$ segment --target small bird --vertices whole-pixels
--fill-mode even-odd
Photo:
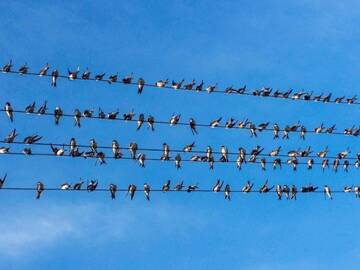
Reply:
[[[81,179],[80,178],[79,182],[76,183],[73,188],[75,190],[81,190],[82,184],[85,182]]]
[[[150,184],[149,186],[146,182],[144,185],[144,193],[147,200],[150,201],[150,190],[151,192]]]
[[[131,194],[130,195],[131,200],[133,200],[136,190],[136,186],[134,184],[130,184],[128,187],[127,194]]]
[[[12,61],[11,59],[8,63],[3,66],[1,70],[2,70],[3,73],[6,73],[11,72],[11,69],[13,65],[12,62]]]
[[[170,189],[170,185],[171,181],[169,179],[162,187],[162,191],[165,192],[169,191]]]
[[[109,84],[117,82],[118,77],[118,73],[114,74],[113,74],[109,76],[108,81]]]
[[[13,121],[13,109],[10,103],[8,102],[6,102],[4,108],[5,112],[7,116],[10,120],[12,123]]]
[[[105,119],[106,118],[106,114],[103,112],[101,108],[97,109],[99,110],[98,114],[98,118],[101,119]]]
[[[60,185],[60,187],[61,190],[67,190],[71,189],[71,184],[70,184],[67,182],[66,182]]]
[[[76,80],[79,72],[80,70],[80,69],[78,66],[77,69],[74,71],[70,71],[68,68],[68,79],[71,80]]]
[[[326,167],[327,169],[329,166],[329,160],[327,159],[323,159],[321,163],[322,170],[324,171]]]
[[[282,189],[281,185],[276,185],[276,190],[275,188],[278,198],[278,200],[281,200],[282,198],[283,189]]]
[[[180,89],[182,85],[182,84],[184,81],[184,79],[182,79],[182,80],[178,82],[172,81],[172,88],[176,90]]]
[[[80,128],[81,126],[80,120],[81,118],[81,113],[79,109],[75,109],[74,114],[75,126]]]
[[[98,181],[96,180],[90,180],[89,182],[88,180],[87,186],[87,190],[88,192],[92,192],[92,191],[96,190],[98,183]]]
[[[121,150],[119,144],[117,140],[112,140],[112,151],[114,155],[115,160],[116,159],[120,159],[122,156]]]
[[[222,119],[222,117],[219,117],[219,118],[212,121],[209,125],[211,128],[214,128],[219,126]]]
[[[155,86],[161,88],[165,87],[168,82],[168,79],[164,80],[160,80],[155,83]]]
[[[354,186],[345,186],[344,188],[344,192],[347,193],[352,192],[352,187]]]
[[[286,199],[288,200],[290,197],[290,189],[287,185],[283,185],[282,190],[285,195]]]
[[[291,190],[291,195],[290,199],[292,200],[292,199],[296,200],[297,190],[296,186],[294,185],[292,185]]]
[[[307,164],[307,169],[310,170],[312,169],[314,162],[314,160],[312,159],[308,159]]]
[[[192,90],[192,89],[195,84],[195,80],[193,80],[187,84],[184,85],[184,89],[187,90]]]
[[[62,117],[63,113],[62,109],[60,107],[56,107],[54,111],[55,123],[55,125],[58,125],[61,117]]]
[[[133,73],[132,71],[130,75],[126,75],[122,80],[123,83],[126,84],[131,84],[133,79]]]
[[[170,122],[169,120],[170,126],[174,126],[178,124],[179,120],[180,120],[181,114],[175,115],[174,113],[170,120]]]
[[[35,109],[35,102],[31,103],[33,104],[28,105],[25,109],[25,111],[27,114],[34,113]]]
[[[209,85],[206,89],[206,90],[209,94],[215,91],[216,87],[217,87],[217,83],[214,85]]]
[[[5,143],[13,143],[15,139],[18,135],[16,132],[16,129],[13,130],[8,134],[4,140]]]
[[[5,182],[7,177],[7,174],[5,174],[3,178],[0,178],[0,189],[3,188]]]
[[[82,114],[84,118],[92,118],[94,110],[95,109],[85,109]]]
[[[325,148],[325,149],[317,153],[317,156],[320,158],[325,158],[326,157],[329,150],[328,151],[328,147]]]
[[[32,153],[32,152],[31,148],[24,148],[22,152],[24,155],[31,155]]]
[[[28,68],[27,63],[24,64],[24,65],[20,67],[18,71],[20,75],[23,75],[28,73],[29,67]]]
[[[109,189],[111,197],[112,200],[116,199],[117,185],[112,183],[109,185]]]
[[[179,153],[175,156],[175,167],[178,169],[182,168],[181,167],[181,157]]]
[[[114,120],[116,119],[118,114],[119,114],[119,111],[118,110],[116,111],[109,112],[105,118],[109,119],[110,120]]]
[[[279,135],[280,129],[279,125],[275,123],[273,126],[273,139],[275,139],[279,138]]]
[[[218,179],[213,187],[213,192],[220,192],[223,185],[224,181],[220,181],[220,179]]]
[[[145,83],[145,82],[143,78],[139,78],[138,81],[137,85],[138,87],[138,94],[141,94],[143,90]]]
[[[24,138],[23,143],[28,145],[31,144],[35,143],[42,139],[42,137],[35,134],[36,135],[31,135]]]
[[[96,76],[94,77],[96,81],[102,81],[104,76],[105,76],[105,73],[101,73],[101,74],[94,75]]]
[[[277,159],[274,159],[273,163],[273,167],[274,171],[278,166],[281,170],[282,164],[282,162],[280,158],[275,158]]]
[[[139,130],[143,124],[145,120],[145,117],[143,113],[140,113],[137,121],[137,129],[135,130]]]
[[[226,146],[222,145],[224,146],[221,146],[220,152],[221,154],[220,161],[222,162],[226,162],[230,161],[228,159],[228,148],[227,150]]]
[[[244,85],[244,86],[239,88],[237,91],[238,94],[245,94],[246,90],[246,85]]]
[[[277,156],[280,152],[281,148],[281,146],[278,147],[272,150],[269,154],[269,156],[273,157]]]
[[[10,147],[0,147],[0,154],[5,154],[9,153]]]
[[[257,133],[256,132],[257,128],[255,124],[254,123],[250,123],[249,128],[251,135],[251,137],[257,137]]]
[[[343,166],[344,171],[347,172],[348,172],[348,167],[349,169],[350,164],[348,160],[345,160]]]
[[[82,80],[88,80],[90,77],[91,73],[87,67],[86,69],[83,73],[81,77]]]
[[[247,119],[244,120],[239,122],[238,124],[238,128],[242,129],[247,128],[248,125],[252,123]]]
[[[183,186],[183,181],[181,181],[181,182],[176,184],[174,188],[175,191],[181,191],[183,189],[184,185]]]
[[[237,121],[235,119],[231,118],[225,123],[225,128],[228,129],[232,128],[236,125]]]
[[[243,194],[244,193],[248,193],[251,192],[252,188],[254,184],[249,181],[248,180],[242,189]]]
[[[62,148],[58,148],[51,144],[50,145],[52,150],[55,156],[63,156],[65,152],[64,145]]]
[[[105,157],[105,153],[101,152],[97,152],[96,155],[97,160],[95,164],[96,164],[98,161],[100,165],[106,164]]]
[[[338,158],[336,158],[333,163],[333,169],[336,173],[337,171],[337,169],[340,163],[340,159]]]
[[[320,126],[315,128],[314,131],[314,132],[318,134],[322,133],[325,129],[324,125],[323,124],[322,122]]]
[[[143,168],[144,166],[145,168],[145,164],[146,156],[144,153],[139,153],[137,157],[137,159],[139,162],[139,166]]]
[[[260,160],[260,164],[263,171],[267,170],[266,169],[266,160],[267,159],[263,158]]]
[[[47,75],[47,71],[49,70],[49,66],[47,62],[44,67],[39,71],[39,76],[41,77]]]
[[[170,151],[170,148],[168,144],[164,143],[163,144],[163,154],[160,159],[161,160],[166,161],[170,159],[169,155]]]
[[[324,186],[324,190],[325,200],[326,198],[327,197],[332,200],[332,196],[330,188],[326,185]]]
[[[36,185],[36,199],[40,199],[40,197],[42,194],[44,190],[44,184],[42,182],[38,181]]]
[[[51,85],[52,87],[56,87],[57,85],[57,79],[59,75],[59,73],[57,69],[54,69],[51,74]]]
[[[189,185],[187,189],[188,194],[189,193],[197,190],[195,189],[198,189],[198,185],[196,184],[194,185]]]
[[[198,134],[197,130],[196,129],[196,123],[195,119],[191,118],[190,117],[189,124],[189,125],[191,129],[191,131],[193,135]]]
[[[154,131],[154,127],[155,119],[152,115],[149,115],[147,121],[148,125],[148,129],[149,128],[152,130],[150,131]]]
[[[224,191],[225,197],[226,200],[227,198],[230,202],[231,199],[230,196],[231,190],[231,188],[229,184],[226,184]]]
[[[260,132],[267,129],[267,128],[270,123],[271,122],[265,122],[267,123],[263,123],[259,124],[257,128],[258,128],[259,132]]]
[[[138,147],[139,146],[135,143],[133,142],[129,144],[129,149],[131,156],[132,159],[136,159],[136,154]]]
[[[259,191],[261,193],[267,193],[273,189],[275,187],[273,186],[269,188],[268,184],[268,180],[266,180],[266,181],[261,187]]]
[[[355,186],[354,189],[355,194],[356,198],[360,198],[360,186]]]
[[[183,148],[183,151],[186,152],[190,152],[193,150],[191,149],[195,147],[195,142],[193,142],[193,143],[185,145]]]
[[[305,139],[305,135],[307,131],[306,127],[305,126],[301,126],[300,131],[300,139],[306,140]]]
[[[39,108],[37,113],[38,115],[42,115],[46,113],[47,109],[47,101],[45,100],[43,105]]]
[[[197,92],[201,92],[203,88],[204,83],[202,79],[201,83],[196,86],[195,89]]]
[[[91,139],[89,142],[89,147],[92,152],[96,153],[97,151],[97,143],[95,139]]]

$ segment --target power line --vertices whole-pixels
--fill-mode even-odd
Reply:
[[[195,122],[194,127],[208,128],[216,128],[244,130],[249,130],[251,137],[257,137],[259,133],[266,132],[273,132],[274,136],[274,140],[281,137],[281,131],[283,134],[282,139],[289,139],[291,133],[300,133],[300,138],[305,139],[305,134],[314,134],[339,135],[357,137],[360,135],[360,127],[355,129],[355,125],[349,128],[345,128],[343,132],[335,131],[335,125],[327,128],[322,125],[318,127],[308,130],[305,126],[298,124],[292,126],[286,125],[286,128],[281,128],[275,123],[273,128],[267,128],[271,123],[262,123],[257,125],[248,120],[240,121],[233,119],[234,126],[230,127],[225,124],[219,124],[215,127],[212,127],[211,124],[215,119],[208,124]],[[131,119],[119,118],[110,118],[92,115],[90,116],[85,116],[81,115],[77,121],[82,121],[79,119],[106,120],[110,121],[133,122],[138,122],[138,119],[133,119],[133,115]],[[152,128],[149,128],[153,131],[155,130],[154,125],[158,124],[163,125],[178,126],[188,126],[191,128],[190,122],[178,122],[175,124],[171,125],[169,119],[168,121],[162,120],[156,120],[153,117],[152,124]],[[39,113],[34,112],[30,113],[25,110],[14,110],[11,112],[22,114],[37,116],[50,116],[55,117],[57,113],[51,113],[47,112]],[[63,113],[58,117],[75,118],[75,114]],[[141,126],[149,124],[147,119],[143,119]],[[0,112],[6,112],[6,109],[2,108]],[[265,128],[261,126],[267,124]],[[194,135],[198,133],[193,132]]]
[[[205,89],[198,90],[194,87],[188,88],[180,86],[176,91],[203,92],[247,96],[267,98],[283,99],[287,100],[298,101],[310,101],[326,103],[345,104],[359,105],[360,103],[356,101],[357,99],[356,95],[351,98],[344,97],[338,97],[334,99],[331,99],[332,96],[331,93],[325,96],[323,94],[316,96],[311,92],[306,92],[302,90],[298,92],[294,93],[292,89],[283,92],[275,91],[271,88],[264,87],[259,90],[255,89],[252,91],[247,91],[246,86],[242,88],[236,89],[232,87],[229,87],[222,91],[217,89],[217,83],[214,88],[210,91],[206,91]],[[18,74],[22,75],[35,76],[39,77],[39,73],[31,72],[27,70],[25,72],[9,70],[5,72],[3,67],[2,72],[8,74]],[[133,81],[131,76],[131,80],[111,81],[111,84],[139,85]],[[161,87],[156,86],[156,83],[152,84],[145,83],[145,80],[142,86],[163,89],[169,89],[174,90],[174,87],[165,85]],[[89,77],[85,80],[91,81],[105,82],[110,83],[110,79],[96,78]],[[69,76],[58,74],[56,78],[68,79]],[[76,75],[72,80],[84,80]],[[48,74],[43,74],[42,77],[52,77],[52,75]]]

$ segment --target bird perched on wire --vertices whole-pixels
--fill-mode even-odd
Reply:
[[[324,186],[324,190],[325,200],[327,197],[332,200],[332,196],[330,188],[326,185]]]
[[[175,167],[178,169],[182,168],[181,167],[181,157],[179,153],[175,156]]]
[[[131,84],[133,79],[133,72],[131,72],[130,75],[126,75],[122,80],[123,83],[126,84]]]
[[[103,73],[95,75],[94,79],[97,81],[102,81],[104,76],[105,76],[105,73]]]
[[[164,143],[163,144],[163,154],[160,159],[161,160],[166,161],[170,159],[169,155],[170,151],[170,148],[168,144]]]
[[[80,69],[78,66],[77,69],[74,71],[70,71],[68,68],[68,79],[71,80],[76,80],[79,72],[80,70]]]
[[[109,189],[111,197],[112,200],[116,199],[117,185],[112,183],[109,185]]]
[[[14,111],[10,103],[11,102],[6,102],[4,108],[5,112],[7,116],[10,120],[12,123],[14,118],[13,115],[13,111]]]
[[[191,152],[192,150],[195,146],[195,142],[190,143],[192,144],[188,144],[183,147],[183,151],[186,152]]]
[[[70,190],[71,188],[71,184],[70,184],[67,182],[66,182],[60,185],[60,187],[61,190]]]
[[[297,191],[297,187],[294,185],[292,185],[291,190],[291,195],[290,199],[292,200],[292,199],[296,200]]]
[[[79,109],[75,109],[74,114],[75,126],[80,128],[81,126],[80,120],[81,118],[81,113]]]
[[[5,154],[9,153],[10,147],[0,147],[0,154]]]
[[[138,145],[134,142],[133,142],[129,144],[129,149],[131,156],[132,159],[136,159],[136,153],[138,149]]]
[[[3,188],[5,182],[7,177],[7,174],[5,174],[3,178],[0,178],[0,189]]]
[[[174,126],[178,124],[179,120],[180,120],[181,114],[173,114],[169,122],[170,124],[170,126]]]
[[[27,63],[24,64],[24,65],[20,67],[18,71],[20,75],[23,75],[28,73],[29,67],[28,68]]]
[[[144,193],[147,200],[150,201],[150,193],[151,189],[149,184],[145,183],[144,186]]]
[[[80,178],[79,182],[76,183],[73,188],[75,190],[81,190],[82,184],[85,182],[81,179]]]
[[[139,153],[137,157],[137,159],[139,162],[139,166],[143,168],[144,166],[145,168],[145,164],[146,156],[144,153]]]
[[[131,184],[128,186],[127,195],[129,194],[130,195],[130,199],[133,200],[136,190],[137,189],[135,185],[133,184]]]
[[[182,79],[182,80],[177,82],[173,80],[172,83],[172,85],[171,85],[173,89],[177,90],[181,88],[182,84],[184,81],[184,79]]]
[[[40,197],[42,194],[44,190],[44,184],[42,182],[38,181],[36,185],[36,199],[40,199]]]
[[[162,187],[162,191],[165,192],[169,191],[170,189],[171,180],[167,180],[166,182]]]
[[[86,69],[83,73],[81,77],[82,80],[89,80],[90,78],[91,73],[87,67]]]
[[[251,192],[252,188],[254,184],[249,181],[248,180],[242,189],[243,194],[244,193],[248,193]]]
[[[193,135],[198,134],[197,130],[196,129],[196,122],[194,118],[190,118],[189,123],[189,125],[191,129],[191,131]]]
[[[46,113],[47,109],[47,101],[45,100],[43,105],[38,109],[37,114],[40,115],[44,115]]]
[[[266,180],[266,181],[261,187],[259,191],[261,193],[267,193],[271,191],[274,187],[274,185],[271,187],[268,186],[268,180]]]
[[[231,199],[230,196],[231,190],[231,188],[229,184],[226,184],[224,191],[225,197],[226,200],[227,198],[230,202]]]
[[[35,135],[31,135],[24,138],[23,143],[28,145],[31,144],[35,143],[42,139],[42,137],[38,135],[34,134]]]
[[[281,185],[277,184],[276,187],[275,191],[276,190],[277,197],[278,195],[278,200],[281,200],[282,198],[283,189],[282,189]]]
[[[116,159],[120,159],[122,157],[122,153],[118,142],[116,141],[118,140],[112,140],[112,151],[114,155],[115,160]]]
[[[11,69],[13,65],[12,62],[12,60],[11,60],[3,66],[1,70],[4,74],[5,73],[11,72]]]
[[[52,87],[56,87],[57,85],[57,79],[59,75],[59,73],[57,69],[54,69],[51,74],[51,85]]]
[[[207,86],[206,90],[208,94],[209,92],[209,94],[213,92],[214,92],[217,87],[217,82],[215,85],[211,85]]]
[[[63,156],[65,152],[64,145],[62,148],[58,148],[51,144],[50,144],[52,151],[53,152],[55,156]]]
[[[138,89],[137,93],[140,94],[142,93],[145,83],[144,79],[140,78],[139,77],[137,84],[138,88],[136,89]]]
[[[220,151],[221,155],[220,160],[222,162],[226,162],[230,161],[228,159],[228,151],[227,147],[223,145],[223,147],[222,145]]]
[[[61,117],[62,117],[63,113],[62,109],[60,107],[56,107],[54,111],[55,123],[55,125],[58,125]]]
[[[154,131],[154,128],[155,120],[154,116],[150,115],[149,115],[147,120],[148,126],[149,129],[150,127],[151,131]]]
[[[36,105],[35,100],[33,103],[28,105],[25,109],[25,113],[29,114],[34,113],[35,109],[35,103]]]
[[[143,113],[140,113],[137,121],[137,129],[135,130],[139,130],[143,124],[145,120],[145,117]]]
[[[89,182],[88,180],[87,186],[87,190],[88,192],[92,192],[95,191],[98,185],[98,181],[96,180],[90,180]]]
[[[196,184],[191,184],[193,185],[189,185],[187,189],[188,194],[189,193],[197,190],[198,189],[198,185]]]
[[[4,140],[5,143],[13,143],[15,139],[18,135],[18,133],[16,133],[16,129],[13,130],[8,134]]]
[[[212,121],[211,121],[210,125],[209,123],[210,128],[214,128],[219,126],[221,122],[222,118],[223,117],[219,117],[219,118]]]
[[[161,88],[165,87],[168,82],[168,79],[164,80],[160,80],[155,83],[155,86]]]
[[[222,187],[224,183],[224,181],[220,181],[220,179],[218,179],[213,187],[213,192],[220,192]]]
[[[118,73],[114,74],[113,74],[109,76],[108,80],[107,80],[109,84],[117,82],[118,77]]]
[[[40,77],[48,75],[47,74],[48,69],[49,71],[49,66],[47,62],[44,67],[39,71],[39,75]]]
[[[183,186],[183,181],[182,181],[178,183],[177,183],[174,188],[175,191],[181,191],[183,189],[184,185]]]

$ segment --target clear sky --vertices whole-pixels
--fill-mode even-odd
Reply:
[[[207,83],[218,83],[221,87],[246,85],[251,88],[266,86],[283,89],[292,88],[334,93],[339,96],[356,94],[359,83],[359,4],[355,1],[310,1],[106,1],[65,1],[61,4],[50,1],[2,1],[0,27],[0,62],[5,63],[11,58],[17,67],[27,62],[31,71],[37,71],[47,62],[64,73],[67,68],[89,68],[95,73],[118,73],[121,77],[131,72],[151,82],[161,79],[203,80]],[[46,192],[40,200],[35,200],[35,193],[2,191],[0,195],[0,269],[7,269],[192,269],[355,269],[360,256],[360,249],[357,243],[360,201],[354,195],[335,194],[334,201],[324,200],[323,195],[299,196],[297,201],[278,201],[275,194],[261,195],[232,194],[232,202],[225,201],[222,194],[153,194],[150,204],[139,191],[132,202],[121,193],[114,202],[107,193]],[[1,90],[0,104],[11,101],[14,108],[22,109],[34,100],[40,105],[46,99],[52,111],[59,104],[65,112],[73,112],[74,108],[101,108],[105,111],[119,110],[124,113],[134,109],[135,113],[153,114],[158,119],[166,119],[174,113],[181,113],[184,120],[194,117],[198,122],[207,122],[219,116],[250,119],[256,122],[275,121],[282,125],[300,122],[310,127],[337,124],[341,129],[357,123],[358,107],[354,106],[256,99],[252,97],[187,93],[147,88],[141,96],[137,95],[135,87],[89,82],[72,82],[60,80],[57,89],[51,88],[49,79],[0,74]],[[181,170],[176,170],[173,163],[148,162],[145,169],[130,161],[109,161],[107,166],[95,166],[93,160],[56,158],[0,156],[0,175],[8,173],[7,186],[34,186],[38,179],[55,188],[65,181],[75,182],[80,178],[99,178],[101,188],[112,182],[125,189],[131,182],[141,187],[145,181],[159,189],[168,178],[174,182],[197,183],[203,188],[210,188],[218,177],[238,190],[249,178],[258,186],[268,178],[271,184],[328,184],[334,189],[342,189],[345,184],[358,183],[359,172],[352,168],[349,173],[322,172],[318,167],[309,172],[303,167],[294,173],[287,165],[283,170],[261,172],[259,166],[246,166],[240,172],[232,165],[220,164],[210,173],[207,164],[185,164]],[[85,145],[93,137],[103,146],[116,138],[123,147],[133,140],[143,147],[161,147],[165,141],[174,149],[195,141],[198,150],[210,144],[217,151],[222,144],[234,152],[241,146],[250,149],[260,144],[268,150],[280,145],[287,150],[311,145],[316,152],[328,145],[332,155],[349,147],[357,154],[357,139],[343,136],[308,135],[304,142],[294,135],[287,141],[273,141],[271,134],[265,133],[256,138],[241,130],[199,129],[199,135],[193,136],[187,127],[156,126],[155,133],[145,129],[135,132],[135,123],[84,121],[80,129],[74,127],[73,119],[63,119],[57,128],[52,118],[17,115],[13,124],[2,114],[0,137],[4,137],[15,127],[22,138],[33,133],[44,136],[43,141],[68,142],[72,136]]]

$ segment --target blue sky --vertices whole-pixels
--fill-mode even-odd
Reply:
[[[207,83],[218,83],[224,88],[230,85],[239,86],[305,89],[320,92],[330,91],[339,96],[356,94],[359,83],[359,5],[355,0],[344,3],[337,1],[223,1],[147,1],[98,1],[51,3],[47,1],[3,1],[0,5],[2,12],[0,35],[1,63],[12,59],[17,66],[27,62],[31,71],[38,71],[46,62],[64,72],[68,68],[89,68],[95,73],[108,72],[126,76],[131,72],[150,81],[166,78],[178,80],[203,80]],[[225,268],[266,269],[355,269],[355,262],[359,260],[360,249],[356,242],[360,220],[356,215],[360,202],[351,195],[336,194],[333,201],[325,201],[322,195],[300,196],[298,201],[278,201],[273,193],[268,196],[233,194],[231,202],[225,201],[222,194],[153,194],[151,204],[139,192],[133,202],[120,193],[116,201],[111,201],[108,193],[46,193],[38,202],[32,192],[8,192],[0,193],[0,266],[4,269],[92,269],[141,269],[147,267],[161,269],[214,269]],[[207,122],[219,116],[251,119],[256,122],[275,121],[282,125],[299,121],[312,128],[323,122],[327,125],[337,124],[343,128],[356,124],[357,106],[264,100],[244,96],[210,95],[148,89],[139,97],[133,87],[61,80],[55,90],[47,79],[12,75],[0,75],[2,93],[0,103],[11,102],[15,108],[23,108],[34,100],[39,104],[47,99],[52,110],[58,104],[67,112],[100,106],[105,111],[119,110],[123,113],[133,110],[166,119],[173,113],[182,113],[183,119],[193,117],[199,122]],[[93,160],[1,156],[0,174],[8,173],[7,186],[32,186],[40,179],[48,186],[58,186],[65,181],[74,182],[80,178],[99,178],[102,188],[113,182],[123,189],[131,182],[141,187],[145,181],[153,187],[160,187],[169,178],[174,182],[199,183],[200,187],[210,188],[218,177],[238,190],[249,178],[258,186],[268,178],[271,183],[304,185],[311,182],[320,186],[327,184],[338,190],[346,184],[357,183],[358,172],[352,168],[349,173],[300,169],[295,173],[286,167],[282,170],[262,172],[258,166],[246,166],[239,172],[233,165],[218,164],[211,173],[206,164],[185,164],[181,170],[176,170],[173,163],[150,163],[143,169],[131,161],[111,161],[105,166],[94,166]],[[16,126],[21,138],[33,133],[44,135],[44,141],[66,142],[75,136],[81,144],[95,137],[102,146],[117,138],[122,147],[133,141],[144,147],[160,147],[164,141],[176,149],[195,140],[197,148],[204,149],[209,143],[216,150],[223,144],[235,152],[240,145],[249,149],[259,144],[269,150],[279,145],[288,150],[310,145],[317,151],[329,145],[332,155],[349,147],[357,154],[357,139],[340,136],[308,135],[304,142],[293,136],[287,141],[272,141],[272,134],[262,134],[256,139],[239,130],[201,129],[196,137],[185,127],[157,126],[155,133],[144,129],[136,133],[134,124],[106,121],[84,121],[81,129],[74,128],[72,119],[64,119],[58,127],[54,126],[52,118],[16,115],[12,124],[2,115],[0,136],[4,137]]]

